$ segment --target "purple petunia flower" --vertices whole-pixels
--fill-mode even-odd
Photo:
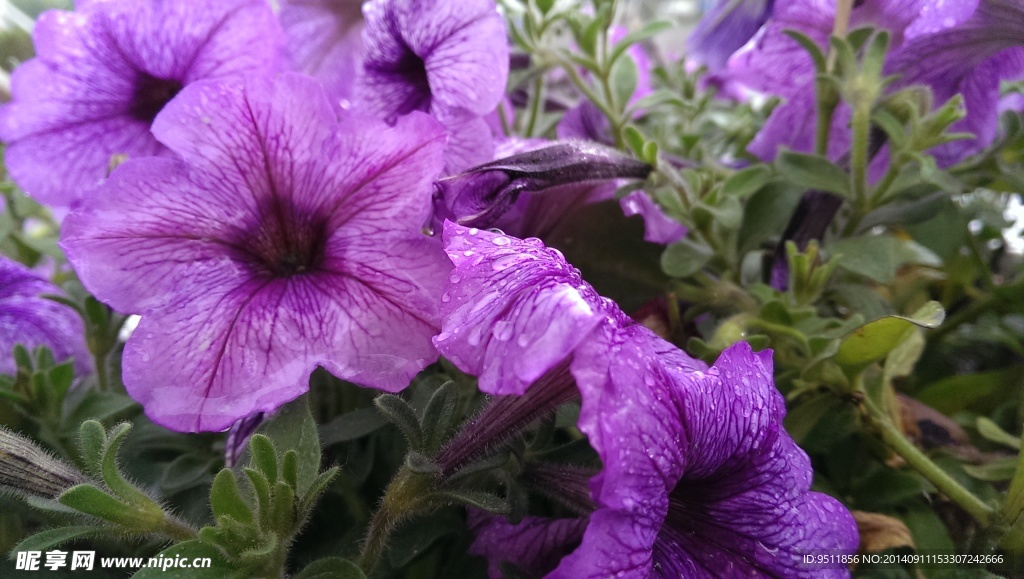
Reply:
[[[0,139],[7,143],[6,160],[11,176],[31,195],[42,202],[68,207],[106,176],[113,154],[137,157],[163,154],[167,150],[150,134],[150,126],[157,114],[184,86],[196,81],[253,72],[274,72],[280,65],[283,37],[269,5],[262,0],[235,0],[212,2],[201,0],[95,0],[79,2],[77,12],[48,11],[39,17],[33,34],[37,57],[17,67],[12,78],[13,103],[0,108]]]
[[[493,0],[372,0],[363,7],[366,23],[364,32],[365,56],[362,75],[358,79],[355,94],[358,109],[390,121],[412,111],[427,112],[442,122],[449,131],[448,165],[453,170],[461,170],[491,159],[491,130],[483,117],[495,110],[504,93],[509,67],[509,57],[504,20],[497,11]]]
[[[270,410],[306,391],[309,373],[319,364],[340,378],[391,392],[404,388],[413,375],[437,358],[430,341],[438,326],[436,299],[449,266],[438,242],[419,233],[429,213],[431,182],[441,170],[444,135],[441,126],[425,115],[412,113],[390,127],[381,122],[345,117],[340,122],[319,84],[304,76],[289,74],[275,77],[200,82],[183,90],[154,122],[156,139],[182,157],[129,160],[115,171],[85,209],[67,217],[62,244],[88,290],[120,311],[142,313],[142,321],[127,343],[123,359],[124,383],[154,421],[177,430],[220,430],[255,412]]]
[[[69,307],[41,296],[48,294],[60,295],[60,290],[41,276],[21,264],[0,255],[0,374],[13,374],[17,367],[11,355],[14,345],[20,343],[30,350],[43,345],[51,350],[55,361],[62,362],[70,358],[74,359],[76,371],[80,374],[88,373],[91,369],[90,357],[85,345],[82,321],[78,314]]]
[[[528,518],[516,526],[499,519],[473,522],[478,536],[473,551],[491,558],[492,576],[496,576],[496,561],[509,560],[526,569],[553,577],[739,576],[760,573],[790,576],[844,576],[846,568],[802,568],[803,554],[813,550],[855,551],[858,540],[856,525],[842,504],[825,495],[809,492],[811,472],[809,460],[782,428],[785,404],[773,384],[770,352],[753,353],[745,343],[731,347],[710,369],[626,318],[611,302],[597,295],[559,254],[535,240],[520,240],[489,232],[471,230],[449,223],[445,231],[447,251],[455,264],[442,308],[443,332],[436,340],[439,350],[463,370],[479,375],[481,390],[504,395],[551,388],[550,384],[529,385],[534,377],[545,376],[567,360],[583,401],[579,425],[600,457],[604,468],[588,485],[595,506],[585,521]]]
[[[347,110],[353,97],[355,79],[362,66],[362,33],[363,27],[362,0],[286,0],[281,5],[280,18],[292,60],[297,69],[321,81],[330,98]]]
[[[886,68],[886,73],[900,75],[896,87],[923,84],[931,88],[937,105],[959,93],[963,95],[967,116],[950,128],[975,134],[975,139],[956,141],[942,145],[932,152],[941,165],[950,165],[990,144],[997,133],[1001,80],[1024,77],[1024,4],[1015,0],[962,0],[943,4],[944,10],[933,8],[907,31],[908,42],[890,58]],[[972,13],[967,10],[976,5]]]
[[[710,71],[717,72],[724,69],[730,56],[748,42],[767,20],[773,10],[774,0],[717,0],[703,16],[687,41],[689,53],[698,62],[707,66]]]

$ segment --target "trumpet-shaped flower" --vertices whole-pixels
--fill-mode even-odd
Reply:
[[[491,559],[492,577],[503,559],[552,578],[749,576],[756,573],[790,576],[844,576],[846,567],[805,568],[802,555],[812,551],[853,552],[858,540],[855,522],[838,500],[810,491],[810,461],[782,428],[785,405],[773,383],[770,352],[754,353],[744,342],[726,350],[711,369],[624,316],[611,302],[597,295],[559,254],[535,240],[519,240],[495,233],[466,229],[450,223],[446,225],[446,248],[455,266],[442,305],[443,332],[436,340],[440,351],[463,370],[479,375],[482,390],[500,394],[521,394],[532,380],[568,361],[582,400],[579,427],[587,435],[604,467],[589,483],[593,506],[588,516],[572,522],[528,518],[516,526],[499,519],[474,523],[478,537],[473,550]]]
[[[412,111],[427,112],[442,122],[449,131],[448,165],[452,170],[461,170],[490,159],[492,148],[490,129],[483,117],[495,109],[503,96],[509,70],[509,53],[504,22],[492,0],[372,0],[363,7],[366,23],[364,32],[365,54],[363,69],[356,86],[356,105],[359,109],[390,121]]]
[[[11,355],[14,345],[20,343],[30,350],[40,346],[48,347],[58,363],[73,357],[77,372],[87,373],[91,367],[89,354],[85,347],[82,320],[71,308],[41,296],[48,294],[60,295],[61,291],[41,276],[23,265],[0,255],[0,374],[10,374],[16,372],[16,365]]]
[[[80,3],[76,12],[48,11],[38,18],[33,34],[37,57],[17,67],[12,78],[13,101],[0,109],[0,139],[7,143],[6,162],[11,175],[35,199],[58,206],[70,206],[107,175],[113,154],[137,157],[165,154],[167,149],[150,134],[151,123],[164,106],[186,85],[203,79],[220,78],[247,73],[275,71],[280,66],[283,37],[269,5],[262,0],[233,0],[213,2],[202,0],[97,0]]]
[[[142,320],[126,345],[123,361],[124,383],[154,421],[177,430],[220,430],[255,412],[270,410],[306,391],[309,373],[319,364],[340,378],[387,391],[401,390],[413,375],[437,358],[430,341],[438,326],[436,301],[449,266],[438,242],[419,233],[429,214],[430,184],[442,167],[443,129],[425,114],[408,115],[391,127],[377,121],[338,117],[318,83],[299,74],[198,83],[185,89],[153,123],[157,140],[181,157],[129,160],[115,171],[86,208],[67,217],[62,244],[87,288],[117,310],[142,314]]]
[[[706,65],[711,72],[717,72],[724,69],[730,56],[750,40],[770,16],[774,5],[774,0],[717,0],[703,16],[688,39],[689,54],[702,64]]]

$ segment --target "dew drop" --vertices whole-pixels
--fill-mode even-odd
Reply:
[[[501,236],[502,237],[497,237],[492,240],[492,243],[495,245],[502,246],[509,245],[510,241],[509,238]]]

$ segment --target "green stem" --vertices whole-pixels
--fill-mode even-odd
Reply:
[[[854,200],[854,206],[859,213],[865,213],[869,210],[866,190],[867,186],[867,172],[870,126],[870,102],[856,102],[854,106],[852,121],[851,168],[851,183]]]
[[[1011,480],[1010,486],[1007,492],[1002,510],[1004,520],[1015,524],[1024,509],[1024,451],[1019,451],[1017,465],[1014,475]]]
[[[544,98],[544,74],[542,73],[535,77],[533,85],[533,96],[526,126],[523,133],[527,137],[533,137],[537,121],[540,114],[541,104]]]
[[[105,353],[94,353],[94,362],[98,384],[98,388],[101,392],[109,390],[109,381],[106,363],[107,357]]]
[[[958,505],[985,528],[992,524],[996,514],[993,509],[982,501],[944,471],[908,440],[892,423],[887,415],[864,393],[862,404],[862,413],[867,422],[876,430],[887,445],[952,501]]]
[[[197,531],[188,525],[166,515],[163,520],[163,527],[160,531],[162,534],[175,540],[181,542],[189,540],[198,539],[199,535]]]
[[[429,480],[425,476],[417,474],[403,468],[388,486],[378,508],[370,522],[359,559],[359,565],[369,577],[385,552],[390,536],[400,523],[411,515],[422,506],[422,500],[428,493]]]

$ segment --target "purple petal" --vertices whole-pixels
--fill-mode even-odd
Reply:
[[[718,0],[703,16],[687,41],[689,52],[701,63],[706,65],[710,71],[718,71],[724,69],[729,57],[750,40],[765,22],[772,11],[774,0]]]
[[[521,394],[538,378],[567,356],[602,319],[603,301],[556,250],[546,248],[537,240],[521,240],[492,232],[465,228],[447,221],[444,227],[445,250],[455,266],[441,300],[442,332],[433,340],[439,351],[462,370],[478,376],[480,389],[491,394]]]
[[[488,561],[488,573],[491,579],[502,579],[501,562],[509,562],[534,576],[544,576],[555,568],[561,558],[579,543],[587,523],[586,519],[550,519],[535,517],[525,517],[519,524],[513,525],[502,518],[471,510],[469,514],[469,527],[475,538],[469,552],[474,555],[485,557]]]
[[[377,115],[391,117],[415,110],[428,111],[447,123],[485,115],[494,110],[503,95],[508,71],[508,49],[504,23],[492,0],[445,0],[441,2],[374,0],[364,5],[366,57],[363,74],[357,86],[357,96],[361,106]]]
[[[288,44],[292,59],[297,69],[321,81],[333,102],[339,103],[346,109],[354,94],[354,80],[362,66],[362,37],[363,21],[361,0],[287,0],[281,4],[280,19]]]
[[[644,240],[654,243],[663,244],[671,244],[685,237],[688,229],[678,222],[666,216],[659,206],[644,191],[634,191],[621,199],[620,204],[625,215],[630,216],[639,215],[644,219],[645,231]]]
[[[91,368],[90,356],[85,346],[82,320],[73,309],[41,296],[46,294],[61,295],[59,289],[28,268],[0,255],[0,374],[12,374],[18,369],[11,354],[15,344],[22,344],[30,351],[40,346],[48,347],[58,363],[73,357],[77,373],[87,374]]]
[[[259,0],[240,0],[213,3],[191,0],[184,2],[92,2],[73,13],[50,11],[39,17],[34,33],[37,57],[16,69],[12,79],[13,102],[0,109],[0,136],[7,144],[7,162],[12,175],[27,192],[42,201],[63,206],[70,205],[105,177],[112,154],[136,157],[160,154],[165,150],[147,131],[156,113],[185,85],[204,78],[216,78],[256,71],[274,71],[279,66],[282,36],[269,6]]]

